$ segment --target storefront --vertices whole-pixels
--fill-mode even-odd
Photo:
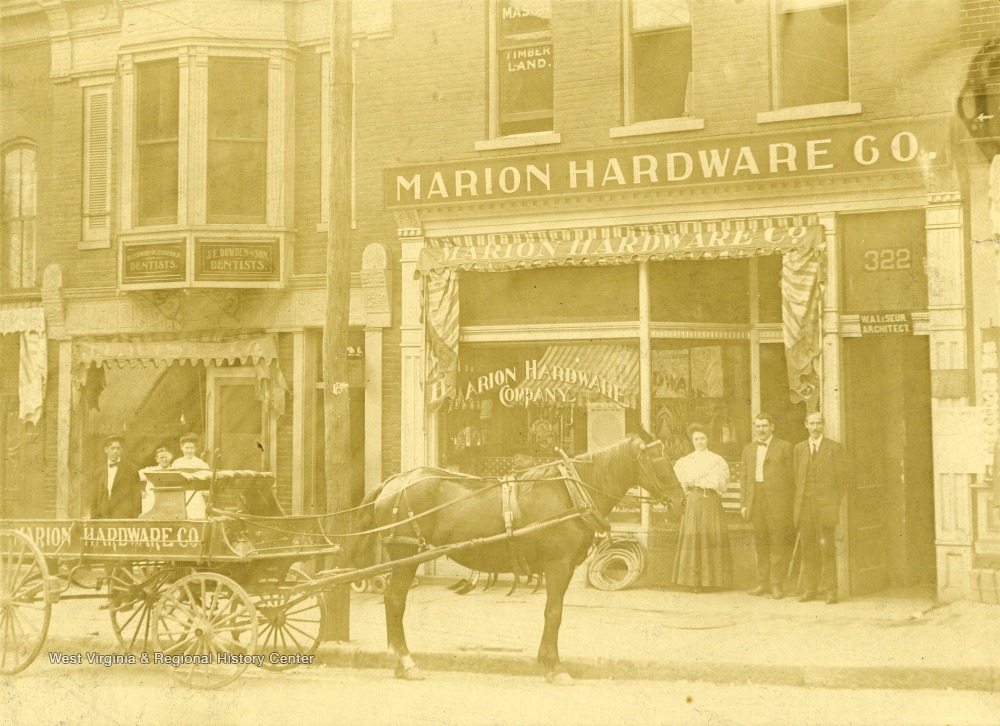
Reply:
[[[666,159],[668,178],[677,162],[705,155],[677,144],[586,160],[561,154],[386,171],[387,206],[395,208],[403,252],[404,308],[404,463],[412,445],[411,464],[434,463],[490,477],[552,454],[556,446],[574,455],[620,436],[641,424],[664,440],[674,459],[690,450],[684,430],[695,420],[710,426],[710,446],[730,463],[733,483],[725,499],[739,567],[753,567],[747,528],[738,517],[740,455],[758,410],[773,415],[776,435],[794,443],[807,436],[803,424],[808,409],[824,412],[829,436],[843,440],[867,462],[875,446],[884,465],[874,475],[862,462],[858,488],[845,500],[839,544],[841,579],[854,592],[935,580],[934,490],[942,481],[932,462],[931,373],[927,336],[961,340],[965,333],[952,314],[962,283],[951,262],[928,282],[926,261],[940,255],[961,230],[958,197],[929,190],[928,168],[947,161],[945,124],[914,129],[836,129],[822,142],[828,163],[811,163],[793,183],[700,184],[697,196],[682,187],[639,183],[657,179],[655,159]],[[626,508],[618,517],[618,531],[634,532],[654,554],[659,516],[654,508]],[[752,140],[738,150],[744,165],[752,165],[753,149],[781,147],[777,139]],[[602,171],[630,189],[592,196]],[[874,146],[883,138],[894,139],[881,157]],[[505,203],[482,197],[507,191]],[[836,185],[829,184],[827,169],[841,174]]]

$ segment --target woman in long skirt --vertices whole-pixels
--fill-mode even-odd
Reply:
[[[721,496],[729,486],[729,466],[722,457],[708,450],[708,428],[700,424],[693,424],[686,430],[696,450],[675,462],[675,472],[686,494],[686,501],[673,573],[673,581],[696,592],[709,588],[727,588],[731,585],[733,568],[729,537],[724,517]]]

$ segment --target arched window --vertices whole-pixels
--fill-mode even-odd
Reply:
[[[32,143],[20,142],[3,149],[2,182],[2,245],[0,261],[2,272],[0,279],[0,288],[7,291],[34,288],[36,284],[36,253],[35,249],[36,227],[36,201],[37,187],[36,152]]]

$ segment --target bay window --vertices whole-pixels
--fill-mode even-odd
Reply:
[[[261,223],[265,221],[267,142],[267,61],[226,58],[210,58],[208,69],[208,139],[207,162],[207,223]]]
[[[136,122],[136,138],[138,162],[137,177],[137,221],[140,226],[177,224],[178,182],[179,103],[179,68],[176,59],[136,64],[137,107]]]

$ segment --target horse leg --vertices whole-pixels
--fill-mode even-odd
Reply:
[[[407,647],[403,623],[407,595],[417,568],[416,564],[400,565],[394,569],[384,596],[388,647],[390,654],[396,658],[395,676],[407,680],[424,680],[424,674],[416,665]]]
[[[561,664],[558,651],[558,634],[561,623],[564,597],[574,569],[567,561],[560,560],[546,564],[543,568],[547,595],[544,613],[545,623],[537,659],[545,670],[545,676],[548,681],[560,685],[572,685],[573,679]]]

